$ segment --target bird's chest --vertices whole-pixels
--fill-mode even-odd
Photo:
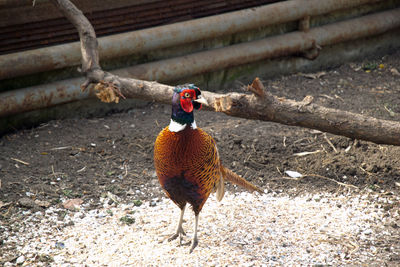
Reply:
[[[168,129],[164,129],[157,138],[154,149],[154,161],[157,173],[159,177],[175,177],[185,172],[185,176],[196,173],[202,169],[213,156],[212,149],[209,147],[213,145],[208,138],[202,134],[202,132],[196,129],[186,129],[180,132],[169,132]]]
[[[197,130],[188,129],[187,131],[186,129],[180,132],[169,132],[168,130],[164,130],[157,138],[154,151],[155,153],[156,169],[158,164],[165,165],[164,168],[168,166],[177,170],[188,168],[196,166],[196,162],[203,157],[203,152],[205,149],[201,147],[206,145],[200,134]]]

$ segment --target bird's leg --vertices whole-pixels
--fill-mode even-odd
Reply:
[[[199,215],[197,214],[196,213],[195,218],[194,233],[192,241],[192,244],[190,249],[190,253],[192,253],[194,249],[198,244],[197,232],[198,228],[198,223]]]
[[[183,223],[183,218],[186,205],[181,210],[180,218],[179,221],[177,229],[175,234],[174,234],[167,240],[170,241],[175,240],[179,235],[180,241],[180,245],[182,242],[182,236],[186,234],[183,229],[182,225]]]

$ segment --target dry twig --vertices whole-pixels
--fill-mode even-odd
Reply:
[[[312,154],[314,154],[322,152],[322,150],[315,150],[317,151],[307,152],[308,151],[304,152],[295,153],[292,155],[297,156],[304,156]]]
[[[343,183],[327,177],[315,174],[307,174],[303,175],[300,177],[294,177],[284,176],[280,171],[278,167],[277,166],[278,171],[282,176],[279,178],[271,179],[273,180],[277,180],[281,179],[292,180],[298,181],[306,177],[313,177],[325,179],[335,183],[341,186],[348,187],[346,188],[351,188],[359,190],[360,189],[356,186],[348,184]]]
[[[14,158],[10,158],[13,160],[22,164],[26,165],[30,165],[30,163],[24,161],[19,159]]]
[[[319,175],[315,174],[307,174],[302,177],[315,177],[325,179],[335,183],[342,186],[349,187],[355,189],[359,189],[358,187],[350,184],[346,184],[335,180],[334,179]]]
[[[329,139],[326,134],[325,132],[324,134],[324,138],[334,151],[336,153],[338,153],[337,149],[335,147]]]

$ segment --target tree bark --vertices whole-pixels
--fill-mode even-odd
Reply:
[[[275,122],[283,124],[310,128],[351,138],[369,141],[380,144],[400,145],[400,122],[382,120],[353,113],[334,109],[326,108],[312,103],[312,97],[308,96],[302,102],[278,98],[267,91],[257,77],[248,88],[254,94],[242,94],[238,93],[220,94],[204,91],[202,93],[209,103],[208,109],[226,114],[231,116]],[[120,97],[134,98],[165,103],[170,103],[174,87],[154,82],[119,77],[102,70],[99,63],[97,39],[93,27],[80,10],[73,5],[69,0],[52,0],[77,29],[80,35],[82,56],[82,72],[87,78],[82,86],[83,90],[92,84],[96,84],[95,88],[100,92],[96,95],[103,101],[108,102],[114,101],[118,102]]]
[[[246,118],[277,122],[282,124],[298,126],[315,129],[325,132],[346,136],[353,139],[359,139],[373,142],[379,144],[383,144],[400,145],[400,123],[395,121],[382,120],[345,111],[323,107],[312,103],[312,97],[308,96],[304,98],[300,103],[292,100],[277,98],[264,89],[261,82],[256,78],[250,87],[263,88],[264,96],[260,97],[255,95],[231,94],[217,97],[213,103],[216,111],[223,112],[229,115]]]

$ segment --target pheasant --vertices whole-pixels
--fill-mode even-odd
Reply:
[[[221,201],[224,195],[224,180],[227,180],[252,191],[264,192],[262,190],[247,181],[222,165],[220,161],[217,147],[213,138],[204,131],[196,126],[193,113],[193,109],[201,109],[202,104],[207,105],[206,99],[202,97],[199,89],[192,84],[175,87],[172,99],[172,112],[170,124],[160,132],[156,140],[154,150],[154,160],[156,172],[160,183],[167,196],[181,209],[177,230],[168,240],[171,241],[179,237],[182,245],[182,237],[185,233],[182,227],[183,220],[186,204],[188,203],[192,206],[195,216],[194,232],[190,250],[190,254],[198,243],[197,233],[199,214],[203,207],[211,192],[216,191],[217,200]]]

